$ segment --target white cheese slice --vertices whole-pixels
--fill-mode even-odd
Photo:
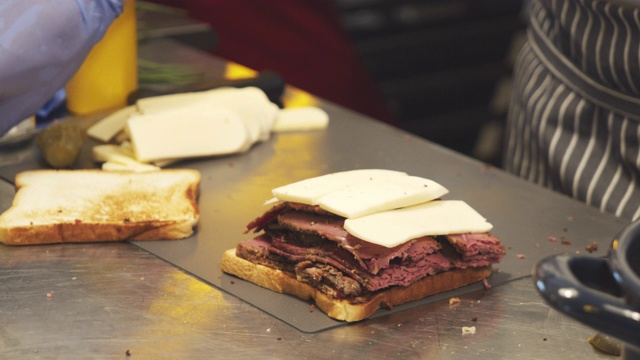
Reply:
[[[103,170],[125,170],[141,172],[150,171],[156,171],[161,169],[157,166],[140,162],[133,158],[133,153],[131,149],[125,146],[122,146],[110,144],[96,145],[92,150],[93,159],[97,162],[103,162],[102,166]]]
[[[224,155],[238,152],[245,146],[247,139],[247,132],[245,124],[238,114],[228,109],[194,106],[153,114],[134,116],[129,119],[127,128],[136,159],[143,162],[149,162],[158,160],[220,155]]]
[[[241,106],[250,110],[253,112],[254,118],[258,120],[261,129],[259,139],[263,141],[269,139],[277,113],[279,109],[277,105],[271,102],[265,93],[260,89],[256,87],[244,87],[246,88],[237,89],[237,95],[234,96],[238,100],[242,100]]]
[[[390,248],[394,247],[415,238],[430,235],[443,235],[476,232],[487,232],[492,229],[492,225],[476,211],[463,201],[455,200],[432,201],[400,209],[385,211],[353,219],[346,219],[344,225],[345,229],[352,235],[366,241]]]
[[[269,138],[278,108],[275,104],[271,103],[265,93],[260,89],[255,87],[237,88],[228,87],[199,92],[175,94],[146,98],[138,100],[137,104],[141,114],[156,114],[168,111],[175,111],[182,108],[199,107],[224,108],[236,112],[244,122],[248,136],[243,147],[239,151],[245,151],[258,141],[263,141]]]
[[[348,218],[353,218],[391,209],[409,206],[439,198],[448,193],[447,189],[434,181],[414,176],[410,176],[403,172],[373,169],[364,169],[330,174],[308,179],[274,189],[272,193],[278,200],[296,202],[312,205],[316,205],[335,214]]]
[[[104,162],[109,161],[115,156],[122,156],[129,157],[132,161],[136,161],[134,157],[133,151],[131,147],[127,146],[118,145],[112,144],[100,144],[102,145],[97,145],[92,148],[92,157],[94,162]]]
[[[318,204],[320,207],[333,213],[348,218],[354,218],[388,210],[405,207],[437,199],[448,193],[447,189],[441,185],[431,180],[413,176],[395,176],[390,178],[382,176],[366,180],[327,194],[321,197]]]
[[[217,108],[226,108],[237,113],[244,122],[247,129],[248,139],[243,150],[246,150],[263,137],[263,117],[265,116],[263,99],[254,96],[252,91],[247,91],[247,89],[234,89],[232,90],[215,93],[217,95],[206,98],[206,106]]]
[[[278,112],[276,120],[272,130],[275,132],[303,131],[324,129],[328,127],[329,117],[327,113],[321,108],[310,106],[305,107],[282,109]]]
[[[360,170],[354,170],[329,174],[303,180],[271,190],[272,194],[279,200],[284,201],[297,202],[310,205],[318,205],[322,197],[332,192],[344,189],[355,184],[380,178],[386,179],[396,177],[403,177],[408,176],[406,173],[388,170],[372,169],[364,169]]]
[[[118,110],[102,119],[87,129],[87,134],[93,138],[104,142],[108,142],[112,139],[119,133],[124,130],[127,121],[129,117],[137,113],[137,107],[133,105]]]

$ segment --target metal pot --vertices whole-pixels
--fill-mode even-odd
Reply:
[[[556,255],[545,258],[538,262],[533,271],[533,280],[538,291],[547,303],[559,311],[601,332],[623,341],[622,355],[624,359],[640,359],[640,221],[635,221],[625,228],[613,241],[605,258],[585,255]]]

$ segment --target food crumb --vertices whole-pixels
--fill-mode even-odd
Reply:
[[[519,259],[524,259],[525,257],[525,255],[523,254],[518,254],[515,256]]]
[[[450,306],[454,306],[458,305],[461,301],[460,298],[456,297],[453,297],[449,299],[449,304]]]
[[[46,297],[50,299],[51,297],[52,299],[53,293],[53,292],[47,292]]]
[[[236,283],[234,282],[236,281],[232,280],[229,282],[233,285]]]
[[[463,326],[462,329],[462,335],[473,334],[477,333],[476,332],[476,327],[474,326],[469,327]]]
[[[571,241],[567,240],[562,240],[561,243],[563,245],[570,245],[572,244]]]
[[[277,338],[278,342],[279,341],[283,339],[280,337]]]
[[[125,353],[125,354],[127,357],[132,355],[131,354],[131,353],[129,349],[127,349]]]
[[[311,312],[311,313],[315,311],[316,307],[315,304],[311,304],[309,308],[309,312]]]
[[[473,322],[477,322],[478,319],[476,315],[475,317],[471,318],[472,323]]]
[[[585,246],[585,250],[586,250],[590,253],[592,253],[598,250],[598,245],[595,241]]]
[[[483,282],[484,288],[487,290],[491,288],[491,286],[487,279],[485,278],[484,277]]]
[[[550,242],[557,242],[558,238],[557,240],[557,237],[551,235],[547,237],[547,240]]]

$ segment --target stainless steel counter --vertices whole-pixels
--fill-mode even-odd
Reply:
[[[430,359],[577,359],[600,358],[585,341],[594,331],[564,317],[546,306],[534,292],[530,279],[524,279],[461,297],[460,305],[452,306],[446,301],[351,325],[311,334],[302,333],[240,300],[185,273],[130,244],[36,246],[21,248],[2,248],[0,252],[0,350],[3,358],[90,358],[94,356],[124,358],[128,349],[132,358],[149,359],[169,358],[178,359],[198,358],[351,359],[375,358]],[[464,326],[476,326],[475,334],[462,335]]]
[[[75,244],[16,247],[0,246],[0,357],[9,358],[182,358],[364,359],[368,358],[491,359],[580,359],[609,357],[595,352],[586,341],[596,332],[550,309],[538,296],[528,275],[537,260],[550,253],[583,251],[585,245],[595,240],[601,246],[594,255],[603,255],[611,239],[629,221],[604,214],[575,201],[533,185],[431,143],[330,104],[322,103],[332,119],[327,131],[282,134],[254,147],[250,152],[235,156],[184,162],[180,166],[198,168],[203,174],[199,239],[186,240],[190,256],[210,257],[213,270],[223,250],[246,237],[241,234],[245,224],[259,214],[271,188],[291,180],[339,170],[371,167],[395,169],[436,180],[451,189],[450,198],[467,200],[494,224],[494,231],[510,249],[496,276],[509,278],[498,286],[462,295],[460,304],[450,305],[447,299],[359,322],[307,334],[223,290],[230,285],[220,277],[207,281],[190,274],[196,271],[181,269],[131,243]],[[41,166],[33,147],[1,152],[0,177],[10,180],[17,171]],[[0,181],[0,211],[8,208],[14,191],[7,181]],[[203,253],[198,242],[219,241]],[[78,166],[93,166],[85,155]],[[475,333],[463,334],[463,327],[475,327]],[[567,241],[548,241],[550,236]]]

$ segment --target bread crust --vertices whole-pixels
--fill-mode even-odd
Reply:
[[[457,288],[483,280],[491,274],[491,266],[453,270],[426,277],[406,287],[396,286],[375,293],[368,297],[355,302],[343,299],[333,299],[311,285],[297,280],[294,275],[275,269],[248,261],[237,256],[235,248],[224,252],[221,264],[222,271],[276,292],[292,295],[304,300],[313,300],[316,307],[325,312],[328,316],[337,320],[352,322],[363,320],[371,316],[380,308],[388,308],[424,298],[428,296]]]
[[[112,173],[99,170],[37,170],[21,173],[16,176],[16,194],[11,208],[0,216],[0,241],[8,245],[23,245],[72,242],[93,242],[135,240],[168,240],[185,238],[191,235],[199,219],[199,212],[197,198],[199,192],[200,174],[196,170],[186,169],[172,169],[147,174],[131,173]],[[91,180],[115,179],[132,183],[144,180],[143,185],[124,187],[120,190],[91,192],[86,190],[79,191],[73,202],[65,203],[59,207],[30,203],[27,192],[32,192],[36,188],[44,186],[56,187],[63,186],[58,179],[77,181],[77,178],[88,181],[84,187],[91,188]],[[153,187],[155,176],[163,176],[162,185]],[[154,202],[154,206],[148,206],[151,197],[162,198]],[[160,213],[156,212],[159,207],[167,207]],[[131,202],[140,205],[134,208],[130,207]],[[55,203],[57,199],[50,199],[50,203]],[[164,197],[155,195],[161,192]]]

